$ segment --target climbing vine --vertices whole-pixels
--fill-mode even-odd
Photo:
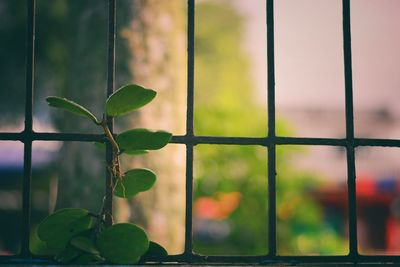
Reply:
[[[52,255],[59,263],[78,264],[95,264],[104,263],[127,264],[137,263],[143,257],[149,255],[167,255],[166,251],[161,245],[149,240],[145,231],[140,227],[131,223],[120,223],[107,226],[106,219],[108,215],[104,200],[102,207],[98,213],[79,208],[67,208],[59,210],[48,216],[39,224],[35,233],[33,233],[35,246],[31,247],[33,253],[39,255]],[[86,108],[68,99],[52,96],[45,98],[50,106],[62,109],[89,119],[98,126],[102,128],[107,141],[112,146],[112,161],[106,166],[112,178],[111,188],[114,196],[122,198],[131,198],[141,192],[149,190],[155,183],[156,175],[151,169],[139,168],[133,169],[123,172],[119,155],[138,155],[148,153],[148,151],[160,149],[169,143],[172,135],[164,131],[152,131],[140,128],[128,130],[117,135],[112,134],[108,125],[108,116],[117,117],[125,115],[146,105],[156,97],[156,91],[132,84],[121,87],[106,100],[104,113],[100,120]]]

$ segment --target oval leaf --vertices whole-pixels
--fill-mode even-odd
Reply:
[[[85,236],[76,236],[71,239],[70,244],[76,248],[77,248],[85,252],[93,254],[100,254],[95,245],[92,239],[89,238]]]
[[[173,134],[163,131],[150,131],[146,129],[131,129],[133,130],[126,131],[118,135],[116,139],[121,151],[124,152],[124,151],[145,150],[156,150],[161,148],[168,144]]]
[[[115,224],[100,233],[97,241],[97,245],[102,255],[109,261],[116,264],[133,264],[138,262],[140,258],[148,249],[149,245],[149,241],[145,232],[142,228],[130,223],[122,223],[120,224]]]
[[[57,255],[55,256],[55,260],[56,260],[61,263],[68,263],[75,259],[84,253],[72,246],[67,246],[66,249],[61,252]]]
[[[151,170],[145,169],[134,169],[127,172],[122,179],[118,181],[115,187],[114,194],[115,195],[122,198],[130,198],[141,192],[149,190],[154,184],[156,180],[156,176]]]
[[[143,155],[148,154],[148,151],[146,150],[130,150],[126,151],[126,149],[123,153],[127,155],[134,156]]]
[[[34,255],[41,256],[47,256],[56,254],[55,252],[48,248],[47,244],[38,237],[37,232],[37,226],[35,226],[31,228],[30,235],[29,248],[30,252]]]
[[[72,101],[65,98],[58,97],[54,96],[51,96],[46,98],[47,101],[50,106],[64,109],[75,114],[87,117],[93,121],[94,123],[98,124],[98,121],[96,117],[88,110],[82,106]]]
[[[88,211],[84,209],[72,208],[65,209],[59,210],[52,214],[47,217],[39,224],[37,233],[39,238],[46,243],[49,248],[53,249],[57,252],[61,252],[65,248],[68,243],[70,239],[78,233],[91,228],[93,224],[92,218],[88,215]]]
[[[159,244],[155,242],[151,241],[150,241],[149,245],[149,249],[148,250],[142,257],[143,258],[154,256],[162,257],[168,255],[168,253],[164,247],[163,247]]]
[[[90,229],[94,227],[94,223],[93,218],[89,215],[87,215],[72,222],[68,225],[68,230],[71,232],[79,233],[84,231],[85,230]]]
[[[152,101],[156,95],[156,91],[142,87],[141,86],[132,84],[133,85],[127,85],[122,87],[115,92],[107,99],[106,104],[106,113],[111,116],[120,116],[130,112],[143,106]]]

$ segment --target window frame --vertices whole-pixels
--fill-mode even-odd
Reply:
[[[378,139],[358,138],[354,137],[354,123],[350,13],[350,0],[342,0],[343,37],[345,92],[346,137],[342,139],[330,138],[305,138],[276,136],[276,130],[274,36],[274,0],[266,0],[267,50],[268,84],[268,136],[256,138],[250,137],[232,137],[198,136],[194,135],[194,72],[195,0],[187,0],[188,13],[187,50],[187,100],[186,135],[173,136],[171,143],[186,145],[186,174],[185,245],[183,254],[149,258],[145,263],[178,263],[201,264],[217,263],[226,264],[302,264],[306,263],[341,264],[372,263],[387,264],[400,263],[400,256],[368,255],[360,255],[358,251],[357,234],[355,148],[362,146],[400,147],[400,139]],[[267,255],[253,256],[204,256],[195,254],[192,250],[193,240],[192,236],[193,190],[193,153],[194,147],[199,144],[230,145],[258,145],[268,148],[268,238],[269,251]],[[276,145],[314,145],[337,146],[346,149],[347,159],[349,222],[349,254],[341,256],[277,256],[276,235]],[[31,206],[32,142],[37,141],[78,141],[82,142],[105,141],[104,134],[50,133],[33,131],[33,109],[35,38],[35,0],[26,0],[27,6],[27,43],[25,107],[25,126],[23,132],[0,132],[0,141],[21,141],[24,145],[22,221],[21,238],[21,253],[13,256],[0,256],[0,264],[21,263],[52,263],[49,261],[32,258],[29,248],[29,239]],[[106,89],[107,95],[111,95],[115,88],[115,52],[116,30],[116,0],[106,0],[108,4],[108,47],[107,84]],[[106,179],[105,184],[106,196],[112,196],[110,173],[105,170]],[[106,152],[107,163],[112,161],[112,149],[108,144]],[[107,197],[106,209],[112,213],[112,198]],[[113,119],[109,118],[109,128],[113,130]]]

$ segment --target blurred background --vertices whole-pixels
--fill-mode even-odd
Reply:
[[[262,137],[267,135],[266,9],[264,0],[196,0],[195,61],[195,135]],[[345,122],[341,0],[280,0],[275,2],[275,39],[277,135],[284,136],[345,138]],[[36,15],[34,130],[40,132],[101,133],[90,121],[48,107],[44,98],[49,95],[64,96],[88,107],[100,117],[105,99],[107,68],[107,1],[73,0],[37,0]],[[268,221],[267,148],[259,146],[216,145],[197,145],[194,151],[193,252],[205,255],[262,255],[268,252]],[[149,106],[116,122],[116,132],[135,126],[167,130],[176,135],[184,135],[186,122],[186,68],[187,0],[117,0],[116,87],[135,82],[158,91],[157,99]],[[344,255],[348,253],[347,163],[345,149],[339,146],[277,146],[277,246],[279,255]],[[400,5],[398,0],[351,0],[355,135],[359,137],[399,139],[400,131],[398,99],[400,50],[400,19],[397,15]],[[105,161],[104,152],[90,143],[74,142],[35,141],[33,145],[32,198],[32,229],[53,210],[65,207],[83,207],[95,212],[100,209],[104,192]],[[141,157],[123,158],[126,168],[133,166],[149,167],[156,170],[158,178],[156,187],[130,201],[115,198],[115,221],[132,221],[147,229],[151,239],[164,245],[170,254],[182,254],[184,246],[185,196],[185,145],[171,144],[165,148]],[[356,152],[357,193],[359,250],[362,254],[400,254],[400,192],[399,171],[400,148],[359,147]],[[26,38],[26,5],[24,1],[0,0],[0,132],[21,132],[24,126]],[[14,255],[19,253],[22,198],[23,144],[15,141],[0,141],[0,255]]]

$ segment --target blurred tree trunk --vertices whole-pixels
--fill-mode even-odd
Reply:
[[[69,2],[55,1],[50,4],[41,2],[37,9],[40,14],[47,12],[51,15],[45,20],[41,21],[41,26],[38,30],[38,36],[50,38],[39,45],[42,50],[47,46],[59,49],[57,56],[47,55],[48,51],[42,51],[38,58],[43,60],[40,64],[38,70],[38,82],[40,86],[38,92],[41,102],[48,95],[56,94],[73,100],[87,107],[100,118],[106,97],[107,57],[106,53],[107,49],[107,4],[103,2],[85,2],[75,1]],[[59,154],[60,156],[57,163],[58,188],[56,209],[68,207],[80,207],[96,212],[101,208],[104,192],[105,178],[104,153],[96,148],[92,143],[80,142],[64,142]],[[58,130],[62,132],[101,133],[101,129],[88,120],[82,117],[78,117],[67,112],[51,108],[46,106],[49,112],[53,112],[51,116]],[[57,21],[59,25],[51,29],[51,33],[41,35],[41,29],[53,21]],[[58,15],[57,10],[65,15]],[[58,70],[53,72],[52,68]]]
[[[141,128],[163,129],[175,133],[183,134],[185,123],[181,118],[186,109],[186,2],[179,0],[162,1],[156,0],[135,0],[133,4],[133,17],[129,26],[122,31],[122,36],[128,43],[131,55],[129,63],[133,82],[158,91],[156,100],[148,106],[142,109],[137,116],[129,121],[130,126]],[[149,232],[151,239],[164,245],[170,253],[182,253],[184,243],[185,186],[185,154],[183,146],[170,145],[160,151],[150,152],[148,156],[142,157],[135,157],[129,165],[137,167],[149,167],[157,173],[157,185],[148,192],[139,194],[132,202],[128,212],[122,212],[125,201],[117,200],[117,220],[127,221],[130,214],[133,222],[143,225]]]

